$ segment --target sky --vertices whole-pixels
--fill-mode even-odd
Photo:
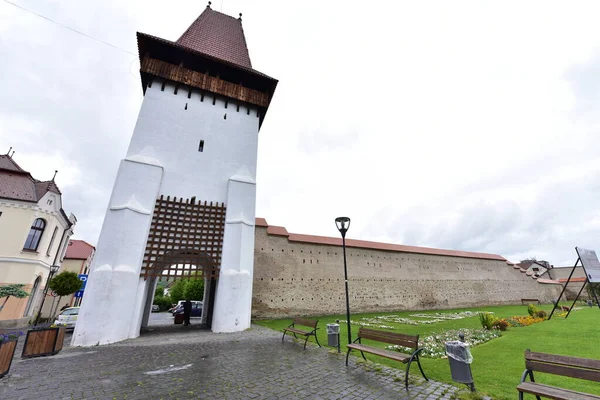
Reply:
[[[514,262],[533,256],[559,266],[572,265],[576,259],[575,246],[600,249],[600,166],[597,161],[600,131],[600,4],[595,1],[382,1],[378,2],[352,1],[302,2],[243,0],[214,0],[211,8],[235,16],[243,12],[243,25],[254,68],[280,80],[259,135],[256,215],[295,233],[337,236],[334,217],[349,216],[352,220],[348,238],[499,254]],[[206,6],[206,2],[187,0],[9,0],[0,0],[0,153],[14,147],[16,161],[38,179],[49,179],[58,170],[56,181],[63,193],[63,208],[78,218],[74,238],[97,242],[120,160],[124,157],[143,100],[135,35],[139,31],[175,41]]]

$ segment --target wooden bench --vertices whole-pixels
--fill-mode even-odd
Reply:
[[[304,350],[306,346],[309,336],[314,336],[317,343],[321,348],[317,335],[316,335],[318,320],[313,320],[301,318],[294,318],[292,323],[288,327],[283,329],[283,333],[282,342],[283,344],[286,333],[292,333],[297,340],[297,335],[305,336]],[[298,325],[312,328],[311,330],[307,330],[299,329],[296,326]]]
[[[525,299],[521,299],[522,304],[529,304],[533,303],[540,304],[542,303],[538,300],[540,299],[527,299],[523,298]]]
[[[352,350],[357,350],[361,352],[362,357],[366,360],[364,353],[368,353],[406,363],[408,363],[405,375],[405,387],[408,391],[408,379],[411,362],[416,361],[423,377],[428,381],[428,379],[424,373],[419,360],[419,354],[423,349],[418,347],[418,336],[409,335],[376,330],[360,327],[358,333],[358,337],[353,343],[348,345],[348,351],[346,357],[346,367],[348,364],[348,359],[349,355]],[[387,350],[362,344],[362,339],[402,346],[415,350],[410,354],[406,354],[391,350]]]
[[[535,382],[533,374],[534,371],[570,377],[592,381],[600,382],[600,360],[573,357],[542,353],[532,352],[528,348],[525,352],[526,369],[522,375],[521,382],[517,387],[519,394],[519,399],[522,400],[524,393],[534,394],[538,400],[542,397],[560,400],[562,399],[567,400],[575,399],[580,400],[599,400],[600,396],[583,393],[568,389],[564,389]],[[530,381],[525,382],[529,375]]]

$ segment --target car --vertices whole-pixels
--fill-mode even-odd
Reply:
[[[176,305],[172,305],[174,306],[167,311],[171,312],[172,314],[181,306],[182,306],[185,301],[186,300],[180,300]]]
[[[160,310],[159,306],[155,304],[153,304],[152,307],[151,311],[154,312],[159,312]]]
[[[203,303],[202,301],[191,301],[192,305],[191,313],[190,317],[201,317],[202,315]],[[183,304],[181,304],[177,306],[173,312],[173,315],[179,314],[183,314]]]
[[[64,326],[68,329],[74,329],[76,324],[80,307],[69,307],[62,311],[58,316],[54,323],[56,325],[60,326]]]

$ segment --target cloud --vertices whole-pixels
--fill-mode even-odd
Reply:
[[[600,6],[594,2],[563,3],[557,2],[447,3],[384,2],[375,6],[358,1],[299,3],[230,0],[212,7],[231,15],[244,14],[244,27],[254,67],[281,80],[259,136],[257,214],[293,232],[337,236],[333,219],[341,214],[352,217],[351,238],[497,253],[512,259],[534,255],[557,264],[572,262],[575,245],[594,247],[599,225],[596,202],[599,177],[594,161],[600,143],[598,105],[600,28],[596,20]],[[37,177],[45,178],[59,168],[58,183],[63,190],[65,211],[78,215],[77,237],[96,243],[119,162],[124,156],[142,100],[137,61],[135,31],[175,40],[206,6],[195,1],[183,0],[169,8],[159,1],[43,1],[19,0],[19,4],[98,39],[93,40],[4,3],[0,3],[0,84],[0,146],[16,148],[16,159]]]

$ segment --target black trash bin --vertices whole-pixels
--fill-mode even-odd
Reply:
[[[445,343],[446,351],[450,365],[452,380],[456,382],[466,384],[472,392],[475,392],[475,388],[470,366],[473,359],[469,349],[469,345],[461,341],[451,341]]]
[[[328,338],[328,346],[334,347],[338,347],[339,340],[339,336],[340,328],[339,324],[333,323],[331,324],[327,324],[326,326],[326,330]]]

